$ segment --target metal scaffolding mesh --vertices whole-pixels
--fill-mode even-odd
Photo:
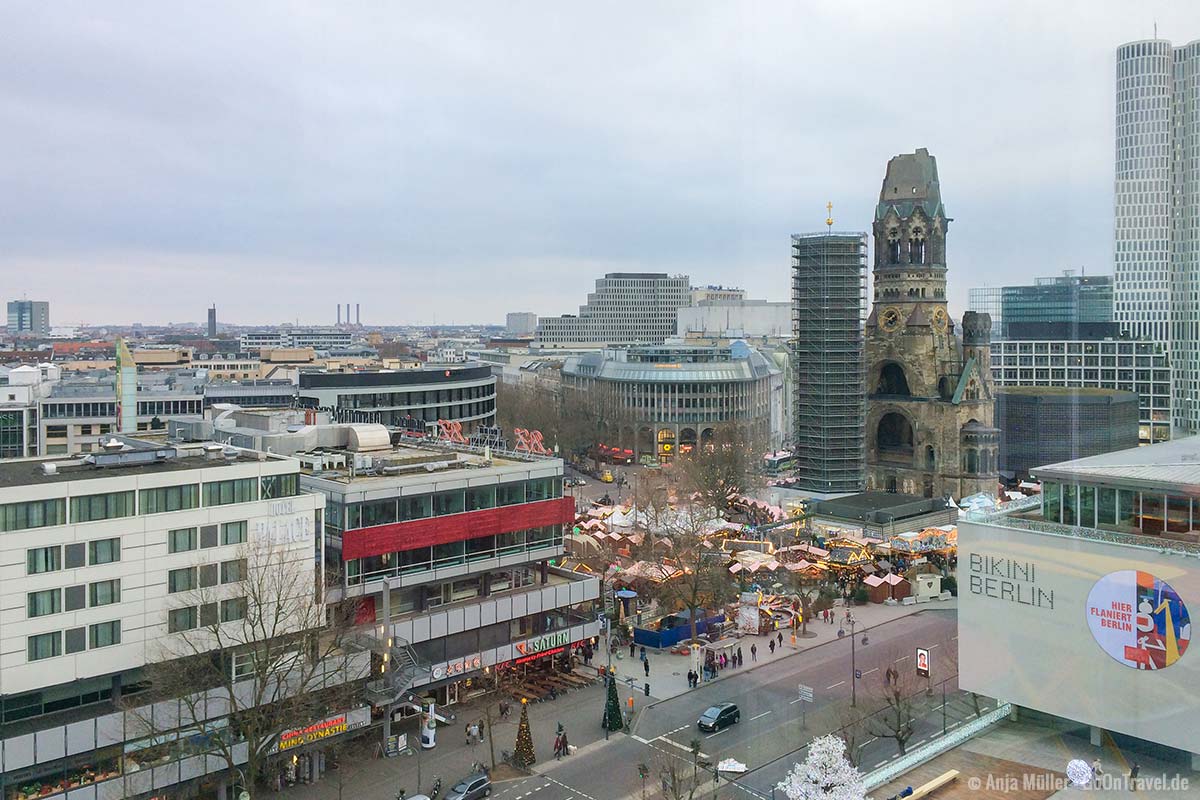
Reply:
[[[794,372],[795,475],[804,489],[829,493],[861,491],[865,485],[866,463],[865,413],[866,409],[863,326],[866,312],[866,233],[831,233],[792,235],[792,289],[793,323],[792,361]]]

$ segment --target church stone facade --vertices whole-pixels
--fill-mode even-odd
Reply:
[[[873,224],[875,250],[873,307],[866,324],[867,422],[867,490],[959,499],[980,492],[997,494],[998,432],[994,426],[994,393],[990,365],[990,315],[971,312],[964,314],[960,332],[948,313],[946,297],[946,234],[949,221],[942,204],[935,160],[924,148],[897,156],[889,161]]]

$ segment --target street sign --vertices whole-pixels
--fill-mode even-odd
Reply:
[[[857,679],[861,679],[862,677],[862,670],[856,669],[855,672],[855,678]]]
[[[916,648],[916,669],[917,673],[920,677],[929,678],[930,674],[930,654],[928,649],[924,648]]]
[[[394,757],[398,755],[407,748],[407,734],[394,734],[388,738],[385,747],[385,753],[387,757]]]
[[[798,695],[800,701],[810,703],[814,702],[814,695],[812,687],[800,684],[798,686]]]

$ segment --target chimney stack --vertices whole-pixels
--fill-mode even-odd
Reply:
[[[355,307],[355,326],[361,326],[360,309],[360,304],[356,302]]]
[[[339,302],[337,305],[337,325],[340,326],[341,324],[341,305]]]
[[[346,324],[349,325],[351,324],[351,304],[348,302],[345,309],[345,314]]]

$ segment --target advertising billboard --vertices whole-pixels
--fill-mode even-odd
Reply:
[[[1196,751],[1200,732],[1200,652],[1191,652],[1191,614],[1200,608],[1200,560],[1162,551],[1165,543],[1149,537],[1144,548],[1081,537],[1052,535],[1006,526],[1001,518],[989,523],[959,520],[959,621],[960,685],[965,689],[1050,714],[1188,751]]]

